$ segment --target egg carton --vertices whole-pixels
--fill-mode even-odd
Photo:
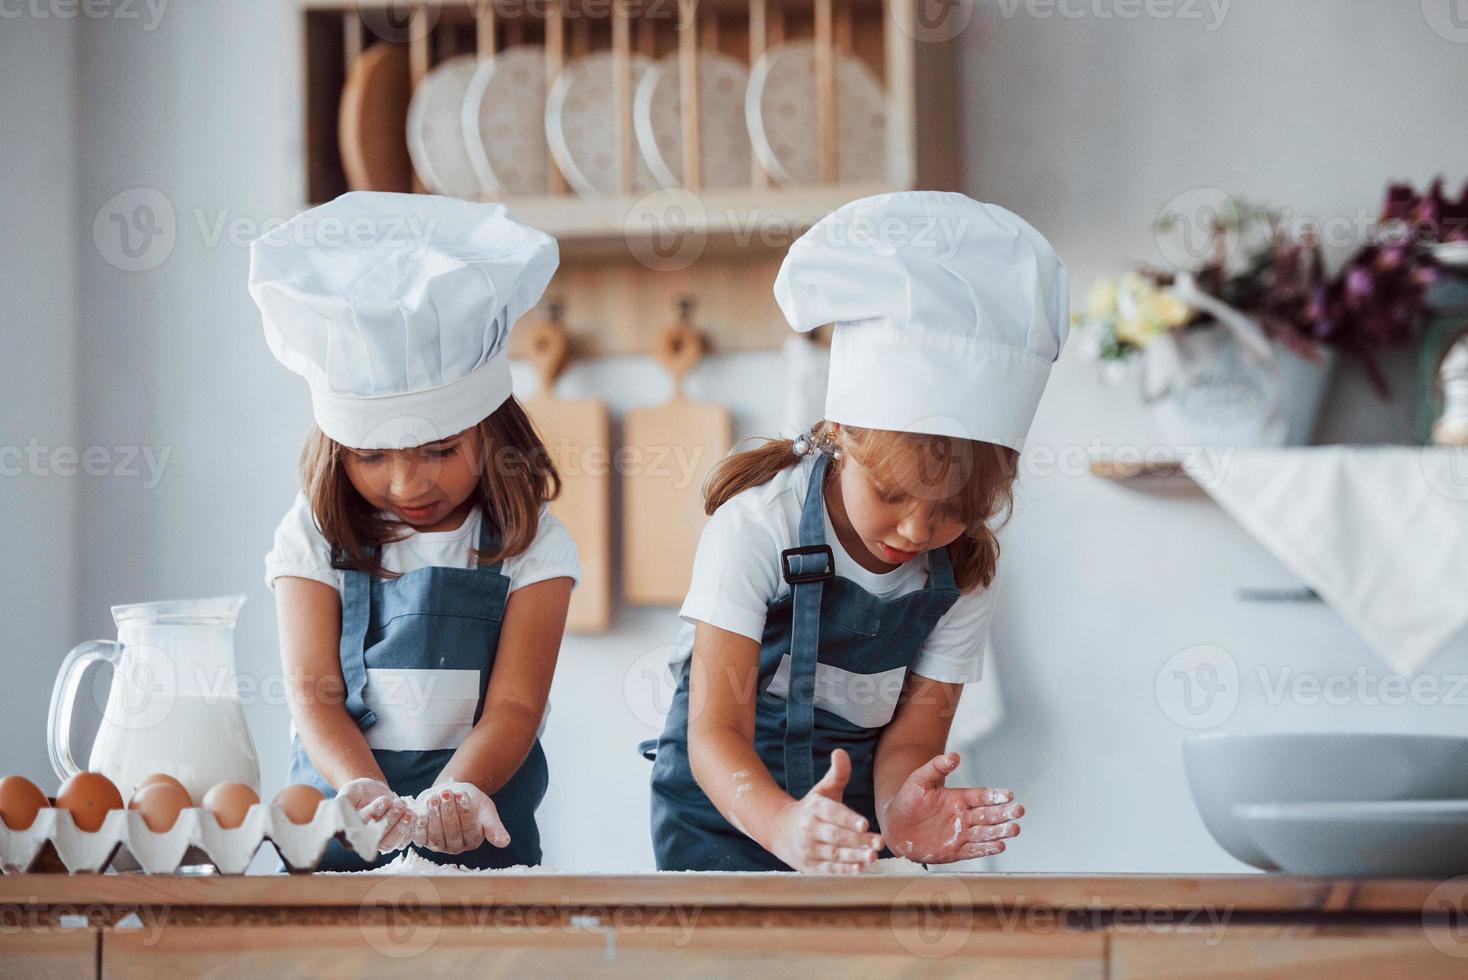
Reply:
[[[251,806],[239,827],[223,828],[209,809],[195,807],[181,810],[173,827],[161,833],[148,828],[140,811],[118,809],[108,812],[100,829],[90,832],[78,828],[70,812],[59,808],[41,809],[29,829],[14,831],[0,822],[0,868],[9,875],[44,868],[48,843],[68,873],[100,873],[114,863],[156,874],[174,873],[182,866],[211,865],[223,874],[243,874],[263,842],[269,839],[291,872],[310,872],[318,866],[329,842],[335,837],[365,861],[375,860],[385,825],[365,822],[344,798],[323,799],[309,824],[294,824],[278,805],[261,803]]]

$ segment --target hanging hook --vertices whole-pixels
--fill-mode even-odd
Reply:
[[[547,302],[548,315],[546,319],[529,324],[526,328],[529,344],[529,358],[536,368],[540,378],[540,393],[547,396],[552,393],[555,382],[564,367],[569,355],[569,339],[562,322],[564,305],[560,297]]]
[[[693,307],[692,298],[684,297],[678,301],[679,319],[659,336],[653,354],[672,377],[674,385],[674,399],[682,398],[682,380],[692,370],[703,356],[705,348],[703,336],[692,324],[691,312]]]

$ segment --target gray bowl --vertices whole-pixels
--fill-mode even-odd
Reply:
[[[1340,877],[1414,877],[1444,879],[1468,873],[1468,800],[1416,800],[1249,804],[1237,804],[1231,811],[1252,839],[1289,874]]]
[[[1349,800],[1382,801],[1468,799],[1468,737],[1391,734],[1273,734],[1239,735],[1212,733],[1189,737],[1184,743],[1184,759],[1190,790],[1204,822],[1217,843],[1238,860],[1264,870],[1278,870],[1279,865],[1257,846],[1235,817],[1233,807],[1238,804],[1318,802]]]

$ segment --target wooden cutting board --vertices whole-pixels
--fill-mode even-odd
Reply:
[[[349,187],[353,190],[408,192],[412,190],[413,173],[406,143],[406,121],[412,90],[409,49],[404,45],[380,42],[366,49],[351,65],[341,96],[338,133],[340,154]]]
[[[733,432],[732,416],[724,405],[689,401],[683,393],[682,380],[703,356],[703,337],[688,323],[686,311],[682,320],[662,333],[654,354],[673,379],[673,398],[663,405],[629,411],[624,420],[623,450],[620,456],[624,498],[623,543],[623,588],[627,603],[639,605],[680,605],[687,589],[698,540],[706,520],[703,508],[703,486],[710,469],[730,451]]]
[[[577,634],[604,632],[610,628],[612,611],[611,590],[611,494],[612,474],[610,417],[606,404],[594,399],[558,399],[553,387],[566,361],[570,342],[556,312],[550,319],[533,322],[520,329],[527,334],[525,350],[541,376],[539,392],[523,402],[548,450],[562,480],[561,496],[551,504],[551,512],[566,525],[579,551],[582,577],[571,598],[566,629]]]

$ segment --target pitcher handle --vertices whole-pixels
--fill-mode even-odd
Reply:
[[[78,645],[65,658],[55,681],[48,716],[48,747],[51,763],[58,777],[64,781],[81,770],[73,758],[71,742],[71,725],[74,706],[86,666],[97,661],[105,661],[117,666],[123,646],[115,641],[95,640]]]

